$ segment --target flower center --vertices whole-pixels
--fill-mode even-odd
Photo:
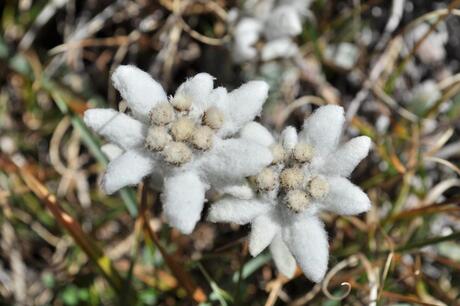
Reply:
[[[159,104],[152,108],[149,113],[150,124],[145,141],[145,147],[152,152],[156,153],[160,153],[166,162],[176,166],[180,166],[190,161],[195,153],[207,151],[212,148],[215,132],[224,124],[224,115],[217,107],[209,107],[200,118],[193,118],[189,115],[192,104],[191,99],[184,95],[180,94],[173,97],[169,100]]]
[[[272,165],[265,168],[256,176],[249,178],[258,193],[270,192],[278,188],[277,197],[279,202],[284,204],[287,208],[295,213],[300,213],[309,207],[315,199],[322,199],[329,193],[329,185],[326,179],[321,176],[311,176],[305,172],[305,168],[311,161],[314,156],[314,150],[309,144],[303,143],[299,143],[291,150],[285,150],[281,144],[275,144],[270,147],[273,157]]]

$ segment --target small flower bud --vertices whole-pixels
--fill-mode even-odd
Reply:
[[[224,120],[224,116],[223,112],[216,107],[209,107],[204,114],[203,120],[204,124],[208,126],[213,129],[219,129],[223,124]]]
[[[165,102],[158,105],[152,108],[152,109],[149,113],[150,122],[153,124],[162,126],[167,124],[173,121],[175,116],[174,110],[173,108],[169,103]]]
[[[205,151],[210,149],[212,147],[213,141],[214,133],[212,129],[206,126],[200,126],[200,127],[196,129],[191,138],[191,142],[197,149]]]
[[[195,129],[195,127],[194,123],[190,118],[186,117],[181,117],[171,125],[171,133],[175,140],[178,141],[184,141],[190,138],[193,133]]]
[[[163,127],[154,126],[149,128],[145,141],[145,147],[149,150],[154,151],[154,152],[163,150],[166,145],[171,141],[171,137],[168,133],[166,129]]]
[[[174,107],[175,108],[180,111],[186,111],[190,109],[192,105],[192,101],[186,96],[180,94],[175,96],[171,99],[171,103]]]
[[[313,156],[313,148],[309,145],[304,143],[300,143],[296,145],[294,149],[294,157],[297,161],[302,162],[307,162],[311,160]]]
[[[325,179],[321,177],[314,177],[308,184],[308,191],[312,197],[316,198],[317,199],[324,198],[327,194],[329,191],[329,184],[326,179]]]
[[[300,168],[287,168],[282,171],[280,175],[280,183],[282,188],[289,190],[295,189],[300,187],[301,186],[304,179],[304,176]]]
[[[273,191],[276,186],[276,175],[274,171],[272,169],[268,168],[264,168],[255,178],[255,184],[258,190],[263,191]]]
[[[163,155],[165,159],[165,161],[171,164],[179,166],[190,161],[192,157],[192,152],[189,147],[185,144],[181,142],[170,142],[165,148],[163,151]]]
[[[275,164],[279,163],[285,160],[286,156],[286,153],[282,145],[278,144],[275,144],[270,147],[271,152],[273,156],[273,160],[272,163]]]
[[[285,201],[288,208],[294,212],[297,213],[301,212],[307,208],[310,203],[310,199],[306,193],[300,190],[291,190],[286,194]]]

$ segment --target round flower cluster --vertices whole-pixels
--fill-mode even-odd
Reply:
[[[302,170],[310,163],[314,155],[314,150],[311,145],[304,143],[297,143],[294,148],[287,150],[279,143],[270,146],[273,157],[273,161],[271,165],[265,168],[257,175],[250,178],[250,181],[259,193],[271,193],[276,192],[280,202],[284,203],[289,209],[295,213],[303,212],[309,205],[313,199],[320,199],[325,197],[329,190],[329,183],[321,176],[309,174]]]
[[[224,114],[217,108],[212,106],[207,109],[202,116],[196,117],[190,115],[190,110],[192,106],[192,100],[184,94],[178,94],[167,101],[160,103],[152,108],[149,113],[149,121],[150,125],[145,140],[145,147],[150,151],[155,153],[160,152],[166,162],[173,165],[179,166],[190,161],[194,152],[207,151],[211,149],[215,133],[224,123]]]

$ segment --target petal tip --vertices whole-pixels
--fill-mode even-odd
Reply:
[[[112,74],[112,80],[114,84],[114,85],[117,89],[121,84],[122,81],[123,83],[123,79],[126,79],[132,76],[134,71],[134,73],[141,70],[140,69],[132,65],[121,65],[116,68]]]
[[[115,193],[119,188],[118,189],[112,184],[112,180],[108,177],[107,173],[105,173],[100,184],[102,191],[107,195],[111,195]]]
[[[316,283],[320,283],[324,278],[326,271],[326,269],[319,271],[316,273],[309,273],[311,274],[307,276],[312,282]]]
[[[89,109],[85,111],[83,115],[83,120],[86,126],[91,127],[92,127],[92,123],[94,122],[94,109]]]
[[[362,150],[368,152],[370,150],[372,143],[371,138],[367,136],[361,136],[357,137],[357,138],[359,142],[359,145],[364,149]]]
[[[315,112],[322,113],[327,113],[331,116],[344,116],[344,109],[342,106],[329,104],[327,105],[325,105],[318,108]]]
[[[268,95],[269,87],[268,83],[262,80],[255,80],[248,82],[249,87],[250,86],[252,86],[254,91],[262,96],[266,96]]]

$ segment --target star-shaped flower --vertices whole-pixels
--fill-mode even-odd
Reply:
[[[234,37],[233,52],[234,57],[237,62],[241,62],[254,59],[257,55],[256,43],[263,37],[267,40],[261,51],[261,55],[262,60],[266,61],[281,57],[285,58],[290,57],[296,54],[299,49],[292,39],[302,32],[302,20],[306,14],[311,1],[309,0],[283,0],[275,2],[270,0],[268,1],[260,1],[256,3],[249,1],[246,5],[246,10],[250,14],[243,14],[243,16],[235,25],[233,37]]]
[[[112,79],[114,85],[128,105],[130,114],[121,113],[111,109],[91,109],[85,112],[84,121],[88,126],[114,144],[121,148],[123,152],[115,152],[117,157],[110,161],[102,182],[102,188],[106,193],[111,194],[123,187],[138,184],[144,177],[153,173],[163,178],[163,210],[170,224],[185,233],[190,233],[199,219],[205,199],[205,193],[211,186],[222,190],[228,185],[233,185],[243,177],[255,174],[270,163],[271,153],[266,147],[243,138],[232,138],[243,126],[259,114],[268,94],[268,85],[262,81],[251,81],[228,93],[224,87],[213,88],[213,77],[205,73],[198,74],[184,82],[177,90],[174,95],[168,98],[161,85],[155,81],[146,73],[133,66],[120,66],[113,74]]]
[[[302,130],[298,135],[294,127],[287,127],[283,132],[278,143],[264,127],[255,123],[248,124],[241,133],[244,138],[259,142],[272,150],[273,159],[271,165],[263,169],[259,174],[248,179],[249,183],[233,189],[235,192],[211,206],[208,219],[214,222],[232,222],[240,224],[251,223],[251,232],[249,238],[249,251],[255,257],[269,245],[276,265],[281,272],[290,278],[294,275],[297,261],[306,276],[314,282],[321,281],[327,269],[329,251],[327,237],[323,224],[318,217],[318,213],[325,210],[342,215],[355,215],[370,209],[370,202],[366,194],[346,178],[367,154],[371,143],[369,138],[365,136],[357,137],[340,146],[339,141],[344,120],[343,109],[338,106],[328,105],[320,108],[304,122]]]

